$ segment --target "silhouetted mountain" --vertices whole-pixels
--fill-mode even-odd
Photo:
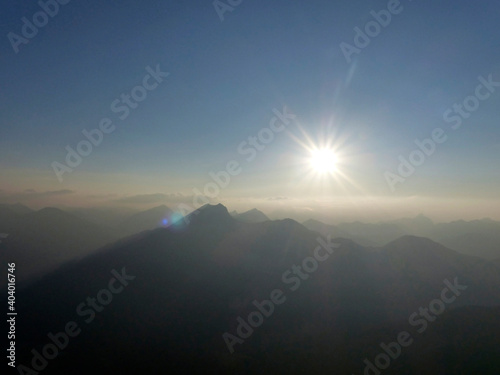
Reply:
[[[368,223],[362,223],[358,221],[357,222],[347,223],[341,223],[336,227],[340,230],[348,233],[352,236],[360,238],[365,238],[380,246],[385,244],[407,234],[412,234],[407,232],[397,224],[392,222]]]
[[[373,359],[380,350],[380,342],[392,342],[401,330],[410,331],[417,341],[385,373],[413,373],[403,369],[426,369],[425,374],[453,374],[458,362],[470,369],[485,369],[500,364],[498,357],[493,356],[500,340],[500,331],[496,319],[500,299],[498,266],[476,257],[464,256],[425,238],[404,236],[382,248],[365,248],[347,239],[320,240],[317,234],[291,219],[258,223],[242,223],[231,217],[225,207],[206,205],[177,225],[142,233],[67,265],[20,292],[17,303],[25,322],[18,327],[18,361],[29,366],[32,347],[40,350],[48,341],[47,332],[61,332],[67,322],[73,321],[83,330],[56,359],[50,361],[44,373],[62,373],[83,374],[96,370],[114,372],[162,373],[166,368],[177,373],[262,374],[286,374],[363,373],[363,358]],[[446,282],[456,285],[455,299],[446,304],[444,313],[421,337],[428,345],[418,344],[418,335],[407,320],[415,311],[442,296],[444,288],[451,288]],[[281,294],[271,314],[261,314],[262,322],[246,329],[254,331],[228,346],[223,337],[224,332],[239,336],[238,328],[263,301],[272,299]],[[467,320],[460,323],[461,318],[474,319],[474,314],[484,318],[484,325]],[[484,357],[470,351],[471,347],[487,349]],[[124,288],[114,294],[103,290],[118,287],[121,281]],[[459,309],[466,305],[477,305],[473,310]],[[490,346],[474,345],[479,340]]]
[[[364,236],[354,235],[344,230],[341,230],[337,227],[333,225],[329,225],[319,221],[310,219],[303,223],[304,226],[309,229],[317,232],[325,236],[330,235],[335,238],[335,237],[348,238],[353,240],[359,244],[365,246],[377,246],[378,244],[363,237]]]
[[[489,219],[466,221],[458,221],[447,223],[437,224],[435,230],[430,236],[445,245],[463,253],[480,256],[487,259],[492,259],[500,257],[500,223]]]
[[[168,225],[171,223],[173,211],[165,205],[162,205],[148,210],[137,213],[126,219],[117,226],[125,233],[131,235],[145,230],[149,230]]]
[[[233,217],[242,222],[249,223],[257,223],[271,220],[264,214],[264,213],[259,210],[254,208],[250,210],[243,213],[239,214],[232,215]]]
[[[23,282],[29,278],[38,276],[68,261],[88,254],[92,251],[118,238],[118,233],[107,231],[96,225],[83,220],[56,208],[45,208],[38,211],[25,214],[16,214],[6,215],[5,209],[0,209],[0,214],[2,225],[1,230],[9,235],[2,243],[1,258],[3,262],[15,262],[17,267],[16,273],[18,282]],[[0,287],[5,287],[6,280],[0,281]]]
[[[434,229],[434,222],[429,218],[421,214],[413,218],[404,218],[396,220],[390,222],[396,225],[402,229],[407,233],[417,236],[426,236],[430,234]]]
[[[191,228],[204,227],[214,227],[222,228],[227,225],[228,226],[234,225],[235,221],[233,217],[229,213],[226,207],[221,204],[214,205],[206,204],[193,212],[187,215],[186,222],[189,223]]]
[[[21,215],[15,212],[11,209],[11,208],[1,204],[0,209],[0,232],[8,232],[12,225],[17,221],[20,216]]]
[[[0,209],[4,208],[8,208],[9,209],[13,212],[17,214],[21,215],[33,212],[35,211],[26,206],[19,203],[15,203],[17,204],[0,204]]]
[[[464,254],[478,256],[487,259],[492,259],[500,257],[500,223],[489,219],[466,221],[462,220],[448,223],[434,223],[427,217],[420,215],[414,218],[397,219],[389,222],[371,223],[362,223],[358,222],[348,223],[342,223],[336,226],[331,226],[311,220],[303,223],[310,228],[324,234],[332,231],[366,246],[382,246],[404,235],[412,235],[426,237]]]
[[[499,294],[494,290],[499,289],[494,285],[500,285],[500,271],[497,266],[478,257],[463,255],[429,239],[412,236],[405,236],[390,243],[383,248],[382,254],[388,256],[390,272],[396,275],[398,279],[404,279],[421,289],[423,285],[430,285],[433,289],[437,287],[447,275],[454,274],[476,292],[467,297],[461,298],[460,304],[465,304],[489,306],[498,304],[497,298]],[[393,300],[400,301],[408,291],[409,285],[401,286],[401,280],[393,286],[401,293],[393,296]],[[482,287],[475,287],[478,283]]]
[[[108,228],[113,228],[118,229],[119,225],[132,216],[141,212],[140,210],[120,207],[78,207],[74,208],[64,208],[65,211],[86,221]],[[154,228],[148,228],[153,230]]]

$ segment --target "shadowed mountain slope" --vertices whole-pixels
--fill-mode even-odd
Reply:
[[[421,369],[424,364],[444,371],[427,373],[452,373],[459,359],[470,368],[482,368],[499,363],[492,360],[492,350],[483,358],[466,350],[471,341],[483,338],[489,344],[498,343],[498,336],[490,337],[491,332],[498,333],[498,325],[489,325],[497,311],[490,306],[500,306],[499,267],[478,258],[464,256],[427,239],[408,236],[399,239],[382,248],[365,248],[348,239],[323,239],[297,222],[289,219],[259,223],[242,223],[231,217],[223,205],[206,205],[176,225],[143,233],[106,248],[81,260],[68,264],[18,294],[18,307],[26,324],[19,326],[18,351],[20,363],[30,364],[32,347],[41,349],[47,341],[47,332],[60,332],[68,321],[75,321],[82,331],[59,357],[50,361],[43,373],[87,373],[96,368],[109,372],[136,371],[158,373],[167,367],[178,373],[302,374],[345,373],[363,373],[363,359],[378,349],[380,340],[393,336],[395,330],[408,327],[408,317],[421,306],[426,306],[440,295],[447,281],[467,286],[447,309],[439,324],[429,329],[429,334],[438,339],[447,350],[447,357],[443,359],[438,349],[418,345],[407,349],[407,356],[386,373],[402,373],[401,368]],[[251,334],[234,345],[232,355],[223,337],[224,332],[237,335],[239,324],[258,308],[253,303],[270,299],[274,290],[279,290],[284,298]],[[112,269],[130,279],[108,304],[90,308],[87,298],[101,296],[114,276]],[[458,347],[452,339],[462,306],[477,306],[475,312],[485,317],[484,327],[467,321],[455,336],[467,342]]]

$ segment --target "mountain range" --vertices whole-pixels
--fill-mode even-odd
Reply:
[[[404,235],[414,235],[429,238],[464,254],[477,256],[487,259],[500,258],[500,222],[487,219],[468,221],[463,220],[446,223],[435,223],[430,219],[422,215],[412,218],[406,218],[387,222],[373,223],[363,223],[359,222],[343,223],[336,225],[330,225],[314,220],[308,220],[303,223],[307,228],[320,232],[324,235],[331,234],[335,236],[340,236],[352,239],[360,244],[367,246],[382,246]]]
[[[21,282],[40,276],[72,259],[84,256],[107,244],[141,232],[171,225],[175,220],[174,211],[164,205],[139,212],[107,209],[79,209],[63,210],[50,207],[37,211],[20,204],[7,205],[0,206],[0,232],[9,235],[0,244],[3,249],[0,257],[6,261],[16,261],[21,265],[18,277]],[[391,222],[369,223],[354,222],[331,225],[312,219],[305,221],[304,226],[325,236],[340,237],[352,240],[365,247],[380,247],[403,236],[411,235],[429,238],[463,254],[477,256],[487,259],[500,259],[500,223],[489,219],[443,223],[436,223],[422,215],[412,218],[399,219]],[[239,222],[250,223],[260,223],[271,220],[263,213],[255,208],[242,213],[233,212],[229,214]],[[0,287],[5,286],[5,281],[1,281]]]
[[[354,374],[370,373],[366,360],[373,364],[381,350],[381,344],[396,341],[399,333],[408,331],[414,342],[393,359],[383,374],[497,374],[500,367],[500,325],[497,318],[500,311],[500,263],[473,256],[461,254],[427,238],[405,235],[383,246],[362,246],[351,239],[324,236],[291,219],[245,223],[236,219],[221,205],[206,205],[183,220],[166,227],[143,232],[109,245],[81,259],[68,263],[19,291],[17,303],[19,311],[23,311],[23,324],[18,327],[18,362],[30,367],[34,349],[40,352],[49,341],[48,334],[62,331],[68,322],[75,322],[82,330],[54,360],[48,360],[44,373],[89,373],[97,369],[117,373],[122,371],[160,373],[168,369],[174,373],[265,374]],[[111,288],[113,278],[123,280],[123,288],[109,299],[103,291]],[[424,315],[414,315],[424,307],[431,312],[423,333]],[[91,309],[88,298],[95,298]],[[271,312],[270,301],[275,301]]]

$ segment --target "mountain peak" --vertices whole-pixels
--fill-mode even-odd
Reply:
[[[200,231],[207,231],[213,234],[227,231],[232,229],[236,223],[235,219],[230,215],[226,207],[221,204],[213,205],[207,204],[190,213],[190,214],[185,217],[185,222],[187,223],[190,230]]]
[[[426,216],[421,213],[414,218],[414,220],[422,222],[429,223],[433,224],[433,220]]]
[[[198,211],[211,212],[224,212],[229,214],[229,213],[226,207],[220,203],[216,204],[217,205],[206,204],[198,209]]]
[[[233,220],[226,207],[220,203],[216,205],[207,204],[199,208],[191,213],[187,216],[188,222],[198,223],[208,221],[208,222],[213,221],[232,222]]]
[[[205,215],[220,215],[224,216],[231,217],[229,213],[227,208],[223,205],[219,203],[215,205],[207,204],[199,208],[198,211]]]
[[[256,223],[268,221],[270,220],[263,212],[255,208],[240,214],[234,215],[234,217],[238,220],[242,222],[249,223]]]

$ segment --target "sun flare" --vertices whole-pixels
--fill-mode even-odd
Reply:
[[[316,149],[311,152],[310,164],[313,170],[319,174],[323,174],[332,173],[336,171],[337,158],[334,152],[330,149],[325,148],[323,149]]]

